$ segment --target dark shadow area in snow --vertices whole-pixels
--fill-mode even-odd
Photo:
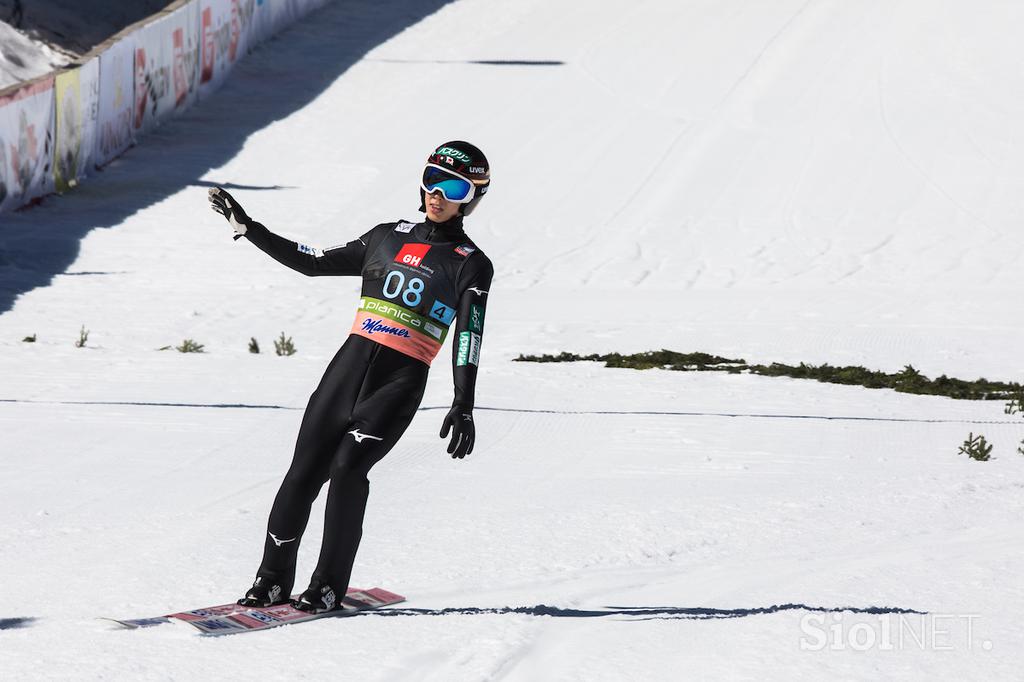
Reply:
[[[610,410],[576,411],[476,406],[475,410],[484,411],[537,414],[582,415],[671,416],[809,420],[910,423],[973,424],[992,425],[1003,424],[1016,425],[1021,423],[1017,420],[978,420],[899,418],[877,417],[775,414],[705,412],[691,411],[614,411]],[[0,403],[29,404],[167,407],[229,409],[304,410],[304,407],[267,404],[221,403],[200,403],[141,401],[64,401],[0,398]],[[451,406],[424,406],[417,411],[430,411],[449,410]],[[105,274],[101,273],[66,273],[71,274]]]
[[[16,618],[0,618],[0,630],[20,629],[29,626],[37,619],[33,617],[18,617]]]
[[[764,607],[721,609],[702,607],[628,607],[614,606],[591,610],[564,608],[546,605],[511,607],[449,607],[438,609],[425,609],[405,608],[362,611],[357,616],[436,616],[459,615],[504,615],[508,614],[573,618],[626,617],[640,620],[663,619],[714,619],[735,618],[775,613],[783,611],[840,612],[871,614],[926,614],[927,612],[897,607],[824,607],[789,603]]]
[[[126,218],[190,186],[195,187],[210,169],[222,167],[237,155],[250,135],[305,107],[372,49],[442,8],[451,0],[336,0],[289,28],[242,60],[219,91],[142,139],[140,144],[64,196],[46,198],[42,204],[12,213],[0,214],[0,314],[10,309],[19,295],[50,283],[54,276],[62,273],[77,259],[81,240],[92,230],[120,225]],[[205,190],[196,189],[196,221],[205,220],[209,212]],[[170,222],[161,239],[180,239],[179,226]],[[344,134],[344,121],[338,121],[338,134]],[[394,92],[394,101],[401,101],[402,92]],[[159,250],[159,239],[150,246]]]

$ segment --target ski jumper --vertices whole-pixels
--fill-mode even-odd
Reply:
[[[290,590],[295,578],[297,549],[308,520],[311,505],[326,481],[330,481],[320,557],[312,578],[327,583],[344,596],[362,533],[362,523],[369,490],[368,471],[393,448],[412,420],[421,401],[430,364],[455,322],[453,350],[454,403],[472,410],[486,306],[493,270],[491,262],[463,231],[461,215],[442,224],[398,222],[378,225],[353,242],[321,252],[274,234],[258,223],[250,222],[245,237],[275,260],[307,276],[360,275],[363,279],[361,295],[350,335],[330,362],[303,415],[291,464],[279,489],[270,514],[262,562],[257,575],[275,581]]]

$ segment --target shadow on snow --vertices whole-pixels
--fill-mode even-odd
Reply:
[[[592,610],[563,608],[545,605],[489,608],[473,607],[450,607],[438,609],[403,608],[365,611],[355,615],[362,616],[436,616],[459,615],[503,615],[510,614],[572,618],[626,617],[637,620],[668,619],[716,619],[735,618],[775,613],[784,611],[839,612],[866,614],[926,614],[927,612],[895,607],[822,607],[789,603],[764,607],[729,609],[720,609],[700,607],[623,607],[613,606]]]
[[[0,618],[0,630],[6,630],[22,628],[29,626],[37,619],[33,617],[20,617],[16,618]]]
[[[12,213],[0,213],[0,314],[10,309],[19,295],[46,284],[69,267],[78,256],[81,240],[93,229],[120,225],[127,217],[190,186],[210,186],[198,179],[211,169],[221,167],[237,155],[250,135],[306,106],[369,51],[448,4],[449,0],[337,0],[298,22],[242,60],[218,92],[149,134],[134,148],[65,196],[45,198],[43,205]],[[162,238],[176,240],[178,225],[168,224]],[[196,216],[206,210],[203,196],[197,195]],[[253,189],[284,189],[274,186]]]

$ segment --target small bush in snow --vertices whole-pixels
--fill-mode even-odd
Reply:
[[[275,351],[278,356],[289,356],[294,354],[296,350],[291,337],[285,337],[284,332],[282,332],[279,339],[274,341]]]
[[[80,330],[79,339],[75,343],[75,347],[80,348],[84,347],[88,339],[89,332],[83,325]]]
[[[22,339],[23,342],[28,343],[32,343],[36,342],[37,338],[37,336],[34,332],[34,334],[27,336]]]
[[[983,435],[974,436],[973,431],[960,447],[959,454],[965,454],[978,461],[989,461],[993,446],[987,442]]]
[[[255,354],[260,354],[260,348],[258,342],[255,337],[251,337],[248,348],[249,352]]]
[[[1004,410],[1005,414],[1011,415],[1020,413],[1020,414],[1024,415],[1024,393],[1011,398],[1006,404]]]
[[[1024,455],[1024,441],[1023,439],[1020,445],[1019,445],[1017,450],[1019,454]]]
[[[176,350],[182,353],[204,353],[204,345],[198,343],[191,339],[185,339],[181,345],[175,347]]]

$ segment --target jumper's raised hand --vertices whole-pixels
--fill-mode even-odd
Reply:
[[[208,190],[208,197],[212,209],[225,217],[232,227],[235,233],[234,238],[236,240],[245,234],[247,230],[247,225],[250,219],[235,199],[225,190],[219,187],[215,187]]]

